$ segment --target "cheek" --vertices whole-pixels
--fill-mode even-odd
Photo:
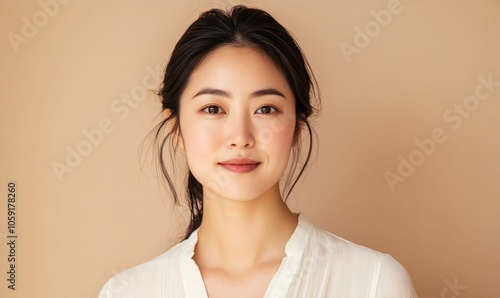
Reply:
[[[263,146],[267,147],[270,151],[285,155],[290,151],[292,144],[295,127],[295,121],[286,121],[280,120],[278,121],[271,122],[265,127],[259,129],[258,136],[258,142]]]
[[[208,125],[202,125],[199,123],[192,123],[186,122],[184,126],[181,127],[182,131],[182,138],[187,159],[192,161],[201,159],[206,158],[211,154],[213,154],[215,149],[219,147],[221,143],[221,138],[220,129],[216,129]],[[201,147],[200,144],[204,144]]]

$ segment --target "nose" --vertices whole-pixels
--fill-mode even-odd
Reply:
[[[230,148],[251,148],[255,145],[255,140],[253,135],[251,122],[248,116],[243,115],[239,113],[231,116],[227,124],[228,131],[226,144]]]

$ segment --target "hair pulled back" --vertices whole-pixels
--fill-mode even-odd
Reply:
[[[300,130],[307,129],[309,137],[309,146],[307,155],[299,172],[295,177],[285,198],[287,198],[309,162],[313,145],[312,130],[308,119],[318,111],[311,102],[311,98],[316,99],[319,107],[319,100],[316,96],[317,85],[309,65],[297,43],[287,30],[269,14],[262,10],[239,5],[227,11],[219,9],[212,9],[201,14],[198,19],[191,24],[176,44],[171,55],[165,71],[161,88],[158,94],[161,98],[162,108],[167,116],[154,130],[154,140],[158,154],[159,169],[166,180],[175,202],[179,204],[179,197],[165,160],[164,149],[169,139],[175,155],[177,138],[181,133],[179,123],[179,112],[181,96],[194,70],[207,55],[222,46],[229,45],[241,47],[250,47],[266,55],[283,74],[295,97],[296,117],[296,128],[294,134],[294,146],[292,150],[292,161],[289,174],[285,186],[289,186],[296,171],[301,149]],[[203,187],[189,170],[187,176],[187,199],[190,212],[190,221],[184,239],[188,238],[190,234],[200,226],[203,216]],[[173,161],[174,156],[170,155]]]

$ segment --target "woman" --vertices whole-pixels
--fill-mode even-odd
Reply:
[[[167,66],[160,94],[166,117],[155,133],[159,146],[161,168],[176,201],[178,197],[162,152],[167,141],[173,146],[173,152],[182,151],[188,165],[187,191],[192,219],[183,241],[155,259],[125,271],[126,284],[116,276],[106,283],[99,297],[416,297],[411,280],[404,268],[390,256],[350,242],[315,227],[303,216],[291,212],[281,194],[288,188],[288,195],[308,163],[312,146],[312,131],[308,119],[315,114],[313,76],[301,50],[287,31],[266,12],[238,5],[227,12],[215,9],[205,12],[188,28],[175,47]],[[302,167],[297,169],[300,157],[301,133],[308,133],[309,149]]]

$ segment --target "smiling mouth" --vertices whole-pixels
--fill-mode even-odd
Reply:
[[[260,164],[261,163],[253,160],[245,159],[232,159],[234,160],[230,160],[223,162],[219,163],[220,166],[229,171],[236,173],[247,173],[252,171],[256,169]]]

